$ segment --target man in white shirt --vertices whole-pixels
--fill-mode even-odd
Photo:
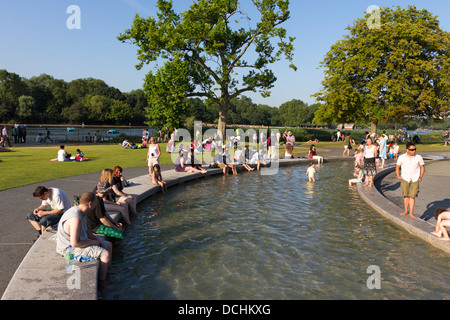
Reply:
[[[40,235],[49,226],[57,225],[63,213],[71,207],[71,203],[67,195],[63,190],[56,188],[47,188],[43,186],[38,186],[32,195],[40,200],[41,200],[41,205],[28,214],[27,218]]]
[[[69,154],[64,150],[65,146],[61,144],[60,149],[58,152],[58,155],[57,160],[60,161],[69,161],[71,156],[71,154]]]
[[[408,214],[408,207],[409,209],[409,215],[413,218],[415,218],[413,211],[415,203],[415,199],[419,192],[419,183],[422,179],[425,171],[424,162],[421,156],[416,154],[416,146],[412,143],[408,143],[406,146],[406,154],[401,155],[397,160],[396,171],[397,178],[401,181],[401,190],[404,197],[404,201],[405,211],[400,214],[404,215]],[[401,168],[401,174],[399,173]]]

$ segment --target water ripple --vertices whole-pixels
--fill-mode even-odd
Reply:
[[[316,183],[308,182],[305,175],[306,167],[301,165],[281,168],[276,176],[262,176],[256,173],[244,173],[237,176],[207,178],[195,183],[188,183],[170,190],[167,195],[157,194],[140,205],[135,224],[127,229],[127,236],[122,245],[114,254],[111,282],[121,284],[100,293],[104,299],[443,299],[450,296],[448,268],[448,257],[390,224],[362,202],[355,189],[348,187],[347,179],[351,178],[351,163],[330,163],[318,167]],[[382,290],[367,290],[367,268],[371,265],[379,266],[382,273]],[[427,266],[419,261],[432,261]]]

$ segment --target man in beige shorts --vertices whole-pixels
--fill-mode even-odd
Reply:
[[[419,183],[422,179],[425,171],[424,162],[421,156],[416,154],[416,146],[412,143],[408,143],[406,146],[406,153],[400,156],[397,161],[396,170],[397,179],[401,180],[401,189],[404,199],[405,211],[400,214],[403,215],[407,215],[409,210],[409,215],[413,218],[415,218],[413,211],[415,203],[415,200],[419,192]]]

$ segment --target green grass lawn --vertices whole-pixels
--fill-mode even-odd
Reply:
[[[0,190],[3,190],[43,181],[87,173],[100,172],[105,168],[112,168],[117,165],[125,169],[133,167],[147,166],[146,159],[147,149],[124,149],[118,144],[100,144],[96,145],[65,146],[65,150],[75,156],[77,147],[84,152],[86,158],[90,158],[90,161],[78,162],[66,162],[50,161],[50,159],[56,158],[59,149],[59,145],[44,147],[22,147],[14,148],[14,152],[0,152],[0,167],[2,173],[0,177]],[[160,159],[162,164],[170,163],[170,154],[163,152]],[[165,144],[160,144],[161,150],[165,152]]]

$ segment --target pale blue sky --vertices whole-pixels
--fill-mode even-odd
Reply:
[[[117,40],[117,36],[130,26],[137,12],[143,17],[156,14],[156,0],[42,0],[0,0],[0,68],[27,78],[45,73],[68,82],[75,79],[90,77],[100,79],[124,92],[142,88],[142,83],[149,66],[138,72],[135,67],[138,62],[135,47]],[[320,90],[324,71],[317,68],[332,44],[341,39],[346,32],[345,28],[358,18],[372,5],[382,7],[415,5],[419,8],[425,8],[438,17],[444,30],[450,31],[450,0],[399,0],[395,1],[381,0],[304,1],[294,0],[291,4],[291,18],[284,26],[290,36],[296,37],[295,45],[294,62],[298,68],[296,72],[288,68],[288,62],[280,61],[272,67],[278,79],[270,97],[265,99],[254,93],[246,93],[254,102],[278,107],[284,102],[294,99],[300,99],[311,104],[315,101],[310,95]],[[77,5],[81,11],[81,29],[68,30],[66,22],[71,15],[65,11],[71,5]],[[191,1],[185,0],[173,0],[177,12],[187,9]],[[250,8],[251,0],[241,0],[242,9]]]

